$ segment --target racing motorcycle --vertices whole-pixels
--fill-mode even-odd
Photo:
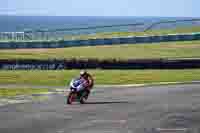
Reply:
[[[85,103],[87,99],[89,94],[89,90],[84,88],[85,89],[83,89],[79,91],[77,91],[79,86],[81,85],[83,86],[87,86],[87,84],[84,80],[80,79],[72,79],[70,83],[69,88],[70,89],[67,97],[67,104],[72,104],[72,102],[81,102],[79,103],[83,104]]]

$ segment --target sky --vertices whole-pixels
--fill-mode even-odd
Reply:
[[[7,15],[38,15],[61,16],[150,16],[171,17],[200,17],[200,10],[199,6],[200,4],[200,0],[0,0],[0,14]]]

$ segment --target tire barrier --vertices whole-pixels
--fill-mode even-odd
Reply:
[[[152,59],[124,60],[114,60],[116,59],[111,60],[107,60],[89,59],[82,60],[74,59],[70,59],[66,60],[0,60],[0,69],[5,70],[35,70],[33,69],[40,70],[53,70],[74,69],[183,69],[200,68],[200,59],[177,59],[173,60],[163,59]]]
[[[80,40],[75,40],[57,41],[48,41],[22,42],[0,42],[0,49],[11,49],[30,48],[59,48],[68,47],[87,46],[106,45],[126,44],[148,43],[166,42],[175,41],[185,41],[200,40],[200,33],[192,33],[188,34],[176,34],[172,35],[154,36],[140,36],[121,38],[112,38],[98,39]]]

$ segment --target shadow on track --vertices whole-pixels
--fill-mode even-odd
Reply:
[[[84,104],[92,104],[96,105],[107,104],[114,104],[127,103],[132,103],[128,101],[109,101],[107,102],[87,102]]]

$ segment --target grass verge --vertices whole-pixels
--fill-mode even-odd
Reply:
[[[181,27],[170,29],[153,30],[151,30],[143,32],[112,32],[98,33],[90,35],[68,36],[65,37],[66,41],[68,39],[74,38],[72,39],[83,40],[91,39],[104,38],[108,38],[119,37],[136,36],[144,36],[161,35],[174,34],[191,33],[200,32],[200,26],[190,26],[188,27]]]
[[[119,59],[136,59],[163,58],[199,58],[200,56],[200,51],[199,53],[200,45],[200,41],[186,41],[184,42],[169,42],[161,43],[143,44],[132,45],[134,44],[127,45],[122,45],[104,46],[82,47],[65,48],[49,49],[28,49],[6,50],[1,50],[0,55],[0,59],[63,59],[72,58],[83,59],[87,58],[108,59],[112,58]]]
[[[168,82],[184,82],[200,80],[200,69],[187,69],[185,70],[90,70],[91,74],[93,75],[95,80],[95,84],[116,84],[114,85],[121,84],[140,84],[147,83]],[[18,85],[22,84],[29,85],[34,85],[55,86],[64,86],[68,85],[68,84],[71,79],[79,74],[79,70],[73,70],[51,71],[41,71],[37,70],[33,71],[23,71],[19,70],[21,71],[0,71],[0,84],[14,84]]]
[[[6,98],[7,97],[14,97],[20,95],[27,95],[38,94],[46,92],[48,92],[48,89],[40,89],[36,88],[38,89],[26,88],[0,88],[0,97]]]

